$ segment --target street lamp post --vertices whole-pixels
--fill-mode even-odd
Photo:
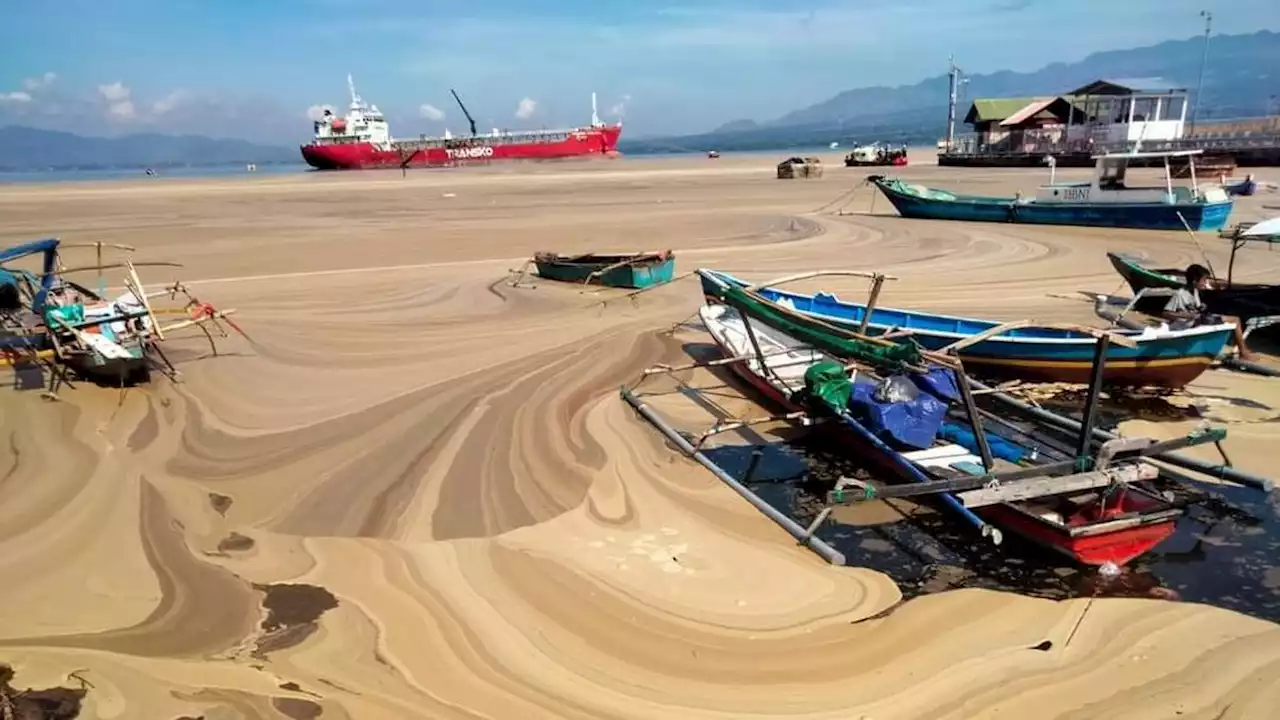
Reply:
[[[1198,14],[1205,19],[1205,29],[1202,56],[1199,71],[1191,119],[1191,126],[1189,135],[1194,135],[1197,122],[1199,106],[1200,104],[1203,80],[1208,51],[1212,17],[1212,13],[1207,11],[1202,11]]]

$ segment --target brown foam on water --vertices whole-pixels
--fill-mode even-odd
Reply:
[[[1046,295],[1115,288],[1104,249],[1148,250],[1164,264],[1190,263],[1196,250],[1174,234],[904,221],[879,197],[875,215],[805,215],[855,183],[836,172],[819,182],[778,182],[760,160],[722,158],[713,169],[694,161],[650,161],[503,172],[311,175],[285,178],[18,189],[0,198],[11,239],[59,231],[68,240],[130,241],[150,259],[179,259],[201,298],[231,308],[253,341],[220,338],[217,358],[202,335],[170,342],[186,380],[119,392],[82,383],[56,404],[16,390],[0,393],[0,651],[23,687],[76,687],[72,671],[89,681],[84,717],[471,718],[1264,717],[1280,704],[1280,636],[1274,624],[1206,606],[1142,600],[1049,601],[978,590],[953,591],[904,602],[890,578],[868,569],[824,565],[704,470],[679,456],[616,395],[649,364],[687,362],[681,339],[660,332],[694,313],[700,296],[692,280],[627,300],[539,280],[537,289],[511,289],[498,281],[530,252],[677,248],[678,273],[705,264],[758,280],[821,267],[880,269],[904,278],[885,287],[884,304],[1008,319],[1089,320],[1090,307]],[[1210,403],[1220,419],[1236,422],[1226,443],[1235,463],[1264,472],[1280,427],[1256,408]],[[958,173],[912,166],[911,178],[983,193],[1022,189],[1039,178],[1026,172]],[[1193,396],[1241,396],[1280,408],[1276,386],[1213,372],[1192,387]],[[685,399],[655,396],[651,401],[685,430],[709,426],[714,417]],[[714,399],[734,415],[765,412],[723,388]],[[858,282],[836,279],[799,286],[862,295]],[[722,379],[702,371],[681,376],[693,386],[723,385]],[[1258,253],[1248,273],[1273,272],[1277,261]],[[1254,200],[1243,199],[1234,219],[1250,219]],[[1214,260],[1225,265],[1223,244],[1210,242]],[[865,192],[850,207],[871,209]]]

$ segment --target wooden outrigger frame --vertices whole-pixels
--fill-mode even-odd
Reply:
[[[687,456],[701,464],[796,539],[832,564],[845,564],[845,555],[815,535],[836,506],[882,498],[932,496],[955,500],[959,513],[995,544],[1002,543],[1001,531],[972,514],[969,508],[1010,501],[1127,484],[1157,477],[1161,469],[1146,460],[1155,460],[1269,492],[1275,487],[1272,481],[1233,469],[1221,443],[1226,433],[1222,428],[1203,428],[1171,441],[1157,442],[1144,438],[1122,438],[1096,427],[1108,346],[1113,342],[1130,346],[1134,340],[1110,331],[1073,324],[1049,324],[1020,321],[1003,325],[938,351],[920,351],[922,357],[955,370],[960,398],[982,460],[983,474],[881,487],[842,477],[827,495],[825,506],[806,528],[749,489],[762,455],[758,449],[742,478],[735,478],[701,451],[702,444],[712,435],[767,422],[798,422],[807,427],[830,419],[801,412],[741,420],[730,418],[697,435],[680,432],[645,402],[635,389],[649,376],[756,361],[763,374],[771,371],[767,353],[762,352],[746,312],[739,314],[751,344],[751,354],[676,365],[657,365],[644,370],[636,384],[620,388],[621,397]],[[955,351],[987,336],[1026,326],[1068,329],[1091,334],[1098,340],[1081,422],[1031,405],[1007,394],[1002,387],[989,387],[968,377]],[[977,394],[987,395],[1067,432],[1076,432],[1075,457],[1067,461],[997,473],[983,424],[983,418],[999,419],[978,407],[974,399]],[[770,304],[772,310],[841,337],[874,345],[893,345],[892,340],[843,329],[772,303],[755,292],[756,288],[816,277],[833,275],[865,277],[873,281],[865,317],[872,314],[882,283],[895,277],[859,271],[827,271],[800,274],[746,286],[742,291],[754,300]],[[1218,466],[1176,454],[1176,450],[1213,442],[1224,461]],[[1107,532],[1138,520],[1122,518],[1079,534]],[[1180,508],[1162,511],[1171,519],[1182,513]],[[800,345],[792,350],[816,349]],[[962,492],[958,500],[949,493]],[[847,364],[846,370],[862,363]]]
[[[138,266],[183,267],[179,263],[160,261],[136,262],[127,257],[121,262],[103,263],[103,248],[113,248],[129,254],[137,250],[133,246],[110,243],[63,243],[55,237],[32,244],[53,243],[34,252],[46,255],[44,268],[40,273],[27,276],[38,278],[38,286],[28,289],[32,293],[33,311],[42,316],[48,293],[65,274],[96,271],[98,288],[96,292],[70,282],[70,286],[89,293],[106,302],[103,269],[125,269],[124,288],[142,305],[141,310],[128,311],[71,325],[57,317],[42,327],[53,346],[52,350],[30,352],[10,358],[0,358],[4,364],[13,365],[28,361],[44,364],[50,372],[49,386],[42,395],[48,399],[58,399],[58,391],[62,385],[74,388],[68,374],[77,356],[96,352],[86,338],[85,328],[145,318],[149,324],[149,329],[134,328],[132,341],[139,343],[146,367],[159,371],[174,381],[180,380],[180,373],[163,351],[159,343],[170,333],[192,327],[199,327],[209,340],[213,353],[217,355],[217,346],[207,325],[212,325],[224,338],[230,336],[219,321],[224,321],[241,334],[245,333],[229,319],[235,309],[219,310],[195,297],[184,284],[176,281],[157,291],[147,293],[137,272]],[[163,325],[151,303],[152,299],[162,297],[176,299],[180,293],[188,302],[177,312],[187,315],[186,319]],[[71,267],[63,265],[60,250],[67,248],[94,248],[97,264]],[[34,336],[42,332],[41,327],[10,327],[13,332]],[[68,346],[59,334],[69,335],[78,347]]]

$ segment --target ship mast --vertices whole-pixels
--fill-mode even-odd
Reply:
[[[954,56],[949,56],[949,93],[947,126],[946,143],[946,152],[951,153],[954,139],[954,132],[956,109],[960,70],[954,62]]]
[[[592,92],[591,97],[592,114],[591,115],[591,123],[593,127],[599,127],[601,124],[597,111],[597,96],[595,92]]]
[[[454,89],[449,90],[469,122],[471,135],[474,138],[477,134],[477,130],[476,123]]]
[[[356,91],[352,75],[349,72],[347,77],[349,92],[351,98],[351,109],[357,109],[360,107],[361,101]]]

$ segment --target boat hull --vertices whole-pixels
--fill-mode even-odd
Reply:
[[[674,255],[667,255],[664,259],[641,262],[620,267],[606,268],[617,263],[621,258],[598,262],[564,262],[536,260],[535,264],[539,276],[549,279],[580,284],[588,283],[620,288],[641,289],[670,282],[674,276],[675,259]]]
[[[1097,344],[1091,336],[1071,338],[1063,331],[1043,331],[1026,327],[961,348],[959,355],[969,370],[985,376],[1040,382],[1089,383]],[[1230,325],[1219,325],[1137,340],[1133,348],[1112,344],[1108,348],[1103,380],[1110,385],[1183,387],[1204,372],[1225,347],[1234,330]],[[914,342],[928,350],[938,350],[993,327],[991,322],[885,308],[874,308],[864,333],[873,336],[900,330],[912,331],[902,342]],[[845,302],[830,294],[805,295],[768,288],[755,289],[764,298],[805,315],[851,330],[858,330],[866,311],[865,305]],[[707,275],[700,275],[704,296],[719,301],[721,289]],[[737,279],[721,274],[716,275],[726,282],[741,284]],[[1048,335],[1037,339],[1036,332]]]
[[[1233,206],[1233,201],[1173,204],[1163,203],[1057,203],[1019,202],[1014,198],[958,196],[949,200],[917,196],[902,192],[876,178],[874,182],[903,218],[1079,226],[1163,230],[1183,230],[1183,218],[1192,230],[1207,231],[1220,230],[1225,226]]]
[[[1109,522],[1115,529],[1106,529],[1095,523],[1091,532],[1086,520],[1079,518],[1074,528],[1053,525],[1011,505],[999,504],[972,510],[980,519],[1004,531],[1068,557],[1081,564],[1094,566],[1110,563],[1121,566],[1152,549],[1174,532],[1178,513],[1162,511],[1158,504],[1134,493],[1124,508],[1126,519]],[[842,423],[824,423],[822,431],[833,435],[843,452],[856,457],[878,476],[900,483],[918,482],[918,478],[903,469],[902,462],[889,455],[883,447],[869,441],[860,433]],[[770,404],[786,412],[804,411],[802,407],[745,363],[730,363],[730,371]],[[717,340],[717,348],[724,357],[733,357],[737,353]],[[708,304],[719,304],[712,298],[707,298]]]
[[[904,167],[908,165],[907,158],[889,160],[867,161],[856,160],[847,158],[843,163],[848,167]]]
[[[988,521],[1036,544],[1053,550],[1083,564],[1096,566],[1108,563],[1121,566],[1146,553],[1171,536],[1176,531],[1176,518],[1171,519],[1159,513],[1144,518],[1140,511],[1129,513],[1130,517],[1116,519],[1115,524],[1128,526],[1115,531],[1075,536],[1010,507],[997,505],[978,512]]]
[[[401,141],[384,150],[369,143],[311,143],[300,148],[304,160],[314,168],[324,170],[385,169],[423,167],[441,167],[511,160],[549,160],[585,157],[606,157],[616,155],[616,147],[621,131],[620,124],[568,132],[562,139],[544,142],[510,142],[501,137],[476,137],[427,146],[415,141]]]

